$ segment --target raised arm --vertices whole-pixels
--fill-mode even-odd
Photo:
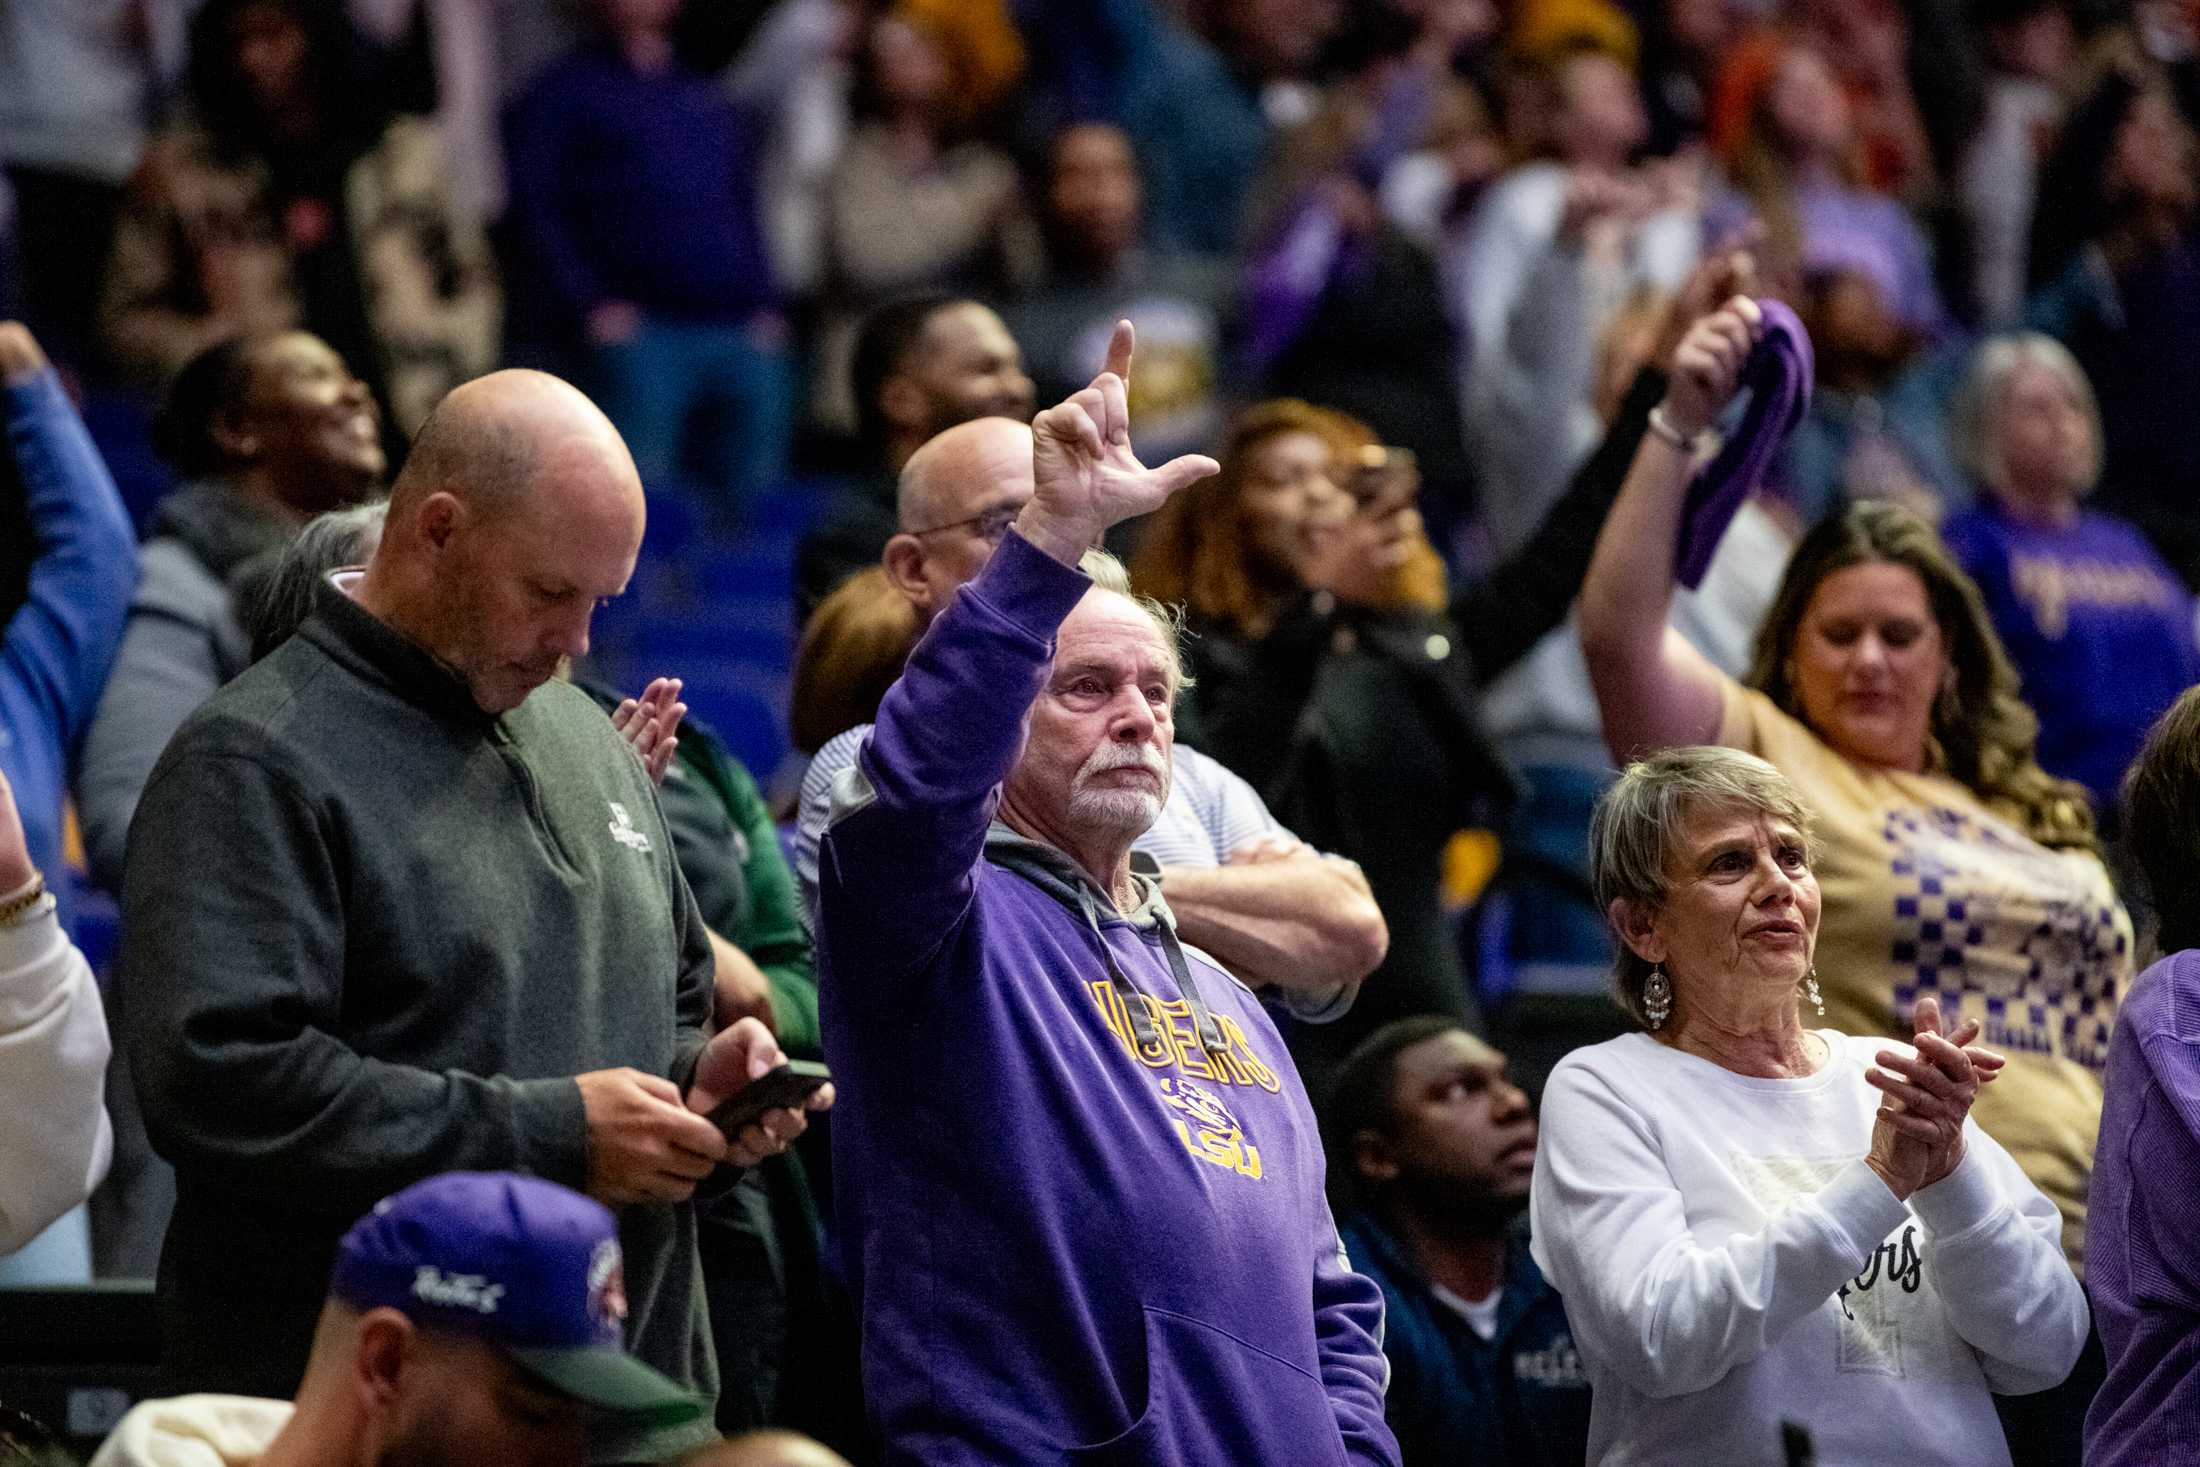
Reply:
[[[1554,1072],[1544,1099],[1542,1135],[1531,1193],[1532,1249],[1564,1300],[1582,1354],[1608,1363],[1633,1389],[1661,1399],[1706,1389],[1764,1352],[1781,1333],[1825,1303],[1908,1212],[1868,1159],[1858,1158],[1811,1195],[1785,1208],[1762,1228],[1708,1247],[1691,1236],[1684,1204],[1643,1117],[1599,1076],[1575,1065]]]
[[[1578,625],[1610,752],[1622,762],[1644,751],[1712,741],[1721,719],[1723,675],[1665,624],[1674,586],[1682,508],[1695,460],[1690,449],[1730,401],[1762,323],[1755,302],[1738,296],[1691,327],[1676,351],[1659,417],[1681,444],[1654,430],[1641,441],[1618,499],[1604,523],[1581,594]]]
[[[1658,339],[1612,415],[1603,439],[1576,470],[1562,494],[1545,512],[1531,536],[1484,577],[1458,590],[1450,614],[1477,681],[1485,685],[1501,676],[1563,620],[1582,590],[1600,534],[1643,442],[1651,410],[1669,394],[1665,367],[1692,324],[1745,285],[1754,267],[1746,249],[1716,251],[1701,261],[1668,305]],[[1530,296],[1515,312],[1513,330],[1554,310],[1545,284],[1579,292],[1574,282],[1544,282],[1540,273],[1530,284]],[[1562,336],[1570,327],[1562,318],[1548,323],[1551,335]],[[1554,251],[1552,261],[1570,261],[1574,257],[1563,248]],[[1553,418],[1546,402],[1536,409]]]
[[[221,688],[226,672],[206,625],[213,616],[227,617],[228,592],[195,576],[187,584],[175,571],[188,555],[176,544],[154,544],[143,557],[144,580],[135,599],[111,671],[83,739],[75,766],[74,795],[93,878],[110,891],[119,891],[129,826],[145,783],[170,739],[188,716]]]
[[[853,766],[842,772],[832,792],[831,814],[818,851],[818,939],[824,965],[841,986],[891,981],[922,970],[959,929],[972,899],[986,833],[1004,780],[1022,749],[1024,714],[1038,694],[1053,651],[1053,633],[1090,585],[1081,573],[1013,534],[935,620],[881,705],[878,721]]]
[[[1532,536],[1484,577],[1459,591],[1450,608],[1478,684],[1486,686],[1511,668],[1561,622],[1579,594],[1602,526],[1623,486],[1628,469],[1644,439],[1649,413],[1666,391],[1664,372],[1648,365],[1639,371],[1599,445],[1576,471],[1565,492],[1546,513]]]
[[[4,394],[7,439],[20,475],[37,552],[30,574],[27,600],[6,626],[0,669],[11,714],[33,713],[63,748],[73,746],[90,720],[120,642],[137,578],[136,540],[112,478],[42,352],[25,327],[0,321],[0,394]]]

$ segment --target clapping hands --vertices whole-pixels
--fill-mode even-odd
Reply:
[[[1965,1155],[1963,1127],[1979,1089],[1996,1077],[2007,1061],[2000,1054],[1972,1045],[1981,1030],[1978,1020],[1966,1020],[1951,1034],[1944,1034],[1937,998],[1920,998],[1915,1013],[1915,1056],[1889,1049],[1880,1051],[1864,1079],[1887,1097],[1878,1110],[1869,1162],[1898,1196],[1905,1197],[1952,1174]]]

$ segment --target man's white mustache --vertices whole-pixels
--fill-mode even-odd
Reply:
[[[1154,775],[1157,780],[1166,781],[1170,775],[1167,763],[1159,751],[1147,744],[1132,745],[1110,743],[1101,745],[1089,758],[1079,773],[1083,778],[1118,769],[1139,767]]]

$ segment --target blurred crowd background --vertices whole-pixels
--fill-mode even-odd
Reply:
[[[626,433],[656,497],[644,592],[604,629],[618,665],[681,664],[697,704],[760,772],[780,767],[795,620],[832,582],[827,567],[794,592],[795,543],[842,502],[890,493],[875,414],[851,379],[858,321],[881,304],[931,289],[991,304],[1014,341],[954,342],[968,354],[1020,349],[1020,375],[949,362],[933,340],[930,391],[1021,411],[1087,379],[1118,313],[1141,330],[1137,417],[1147,457],[1216,446],[1235,407],[1283,395],[1350,412],[1419,460],[1423,517],[1453,572],[1470,575],[1526,540],[1650,347],[1660,302],[1704,250],[1749,232],[1764,288],[1802,310],[1818,347],[1820,397],[1765,501],[1792,531],[1861,496],[1955,512],[1980,488],[1952,412],[1970,347],[1985,333],[2034,328],[2067,345],[2089,381],[2101,424],[2098,506],[2137,522],[2187,581],[2200,574],[2194,279],[2192,109],[2200,104],[2200,9],[2186,0],[1663,0],[907,0],[203,0],[11,0],[0,20],[0,310],[26,320],[66,370],[141,526],[179,475],[153,448],[152,409],[169,374],[232,332],[301,325],[329,343],[375,395],[390,456],[446,387],[500,363],[551,366],[597,394]]]

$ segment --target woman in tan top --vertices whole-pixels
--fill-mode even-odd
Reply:
[[[1715,742],[1757,753],[1783,771],[1817,812],[1826,850],[1818,872],[1825,910],[1816,977],[1830,1021],[1851,1034],[1905,1036],[1918,999],[1933,995],[1951,1024],[1978,1019],[1982,1042],[2010,1055],[2003,1081],[1980,1098],[1975,1116],[2063,1212],[2065,1251],[2078,1261],[2108,1038],[2134,966],[2131,925],[2103,866],[2083,789],[2041,771],[2034,756],[2036,724],[1974,588],[1924,521],[1894,505],[1864,502],[1817,525],[1800,544],[1761,630],[1746,687],[1727,678],[1665,627],[1684,498],[1697,447],[1729,401],[1761,323],[1755,303],[1740,297],[1696,325],[1676,353],[1667,397],[1604,530],[1581,598],[1580,627],[1610,749],[1621,762],[1659,748]]]

